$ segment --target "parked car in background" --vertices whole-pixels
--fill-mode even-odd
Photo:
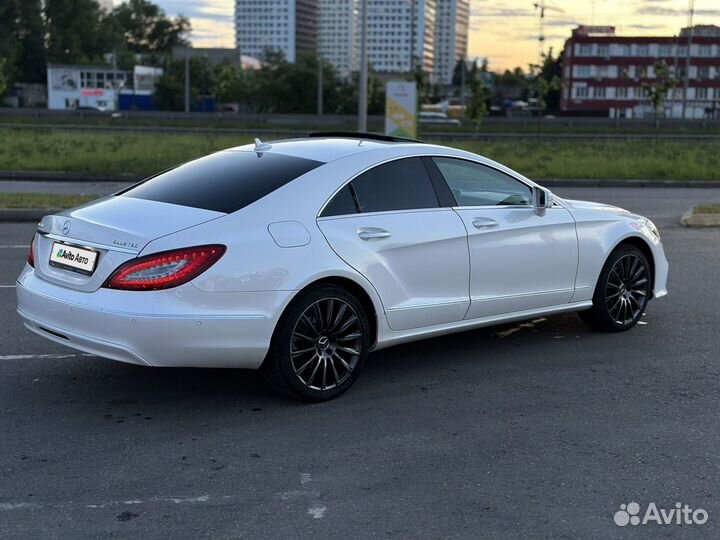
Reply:
[[[462,124],[458,119],[450,118],[444,113],[440,112],[434,112],[422,111],[419,116],[420,125],[436,125],[459,126]]]

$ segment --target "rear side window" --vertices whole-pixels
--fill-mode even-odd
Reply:
[[[373,212],[414,209],[431,208],[439,207],[439,203],[429,175],[420,158],[406,158],[382,164],[362,174],[350,183],[355,193],[360,212]]]
[[[317,161],[279,154],[238,151],[224,151],[192,161],[160,174],[124,191],[119,195],[130,197],[210,210],[227,213],[231,213],[251,204],[298,177],[323,164]]]
[[[354,197],[349,184],[341,189],[326,206],[321,215],[321,217],[334,216],[353,214],[357,212],[357,208],[354,199]]]

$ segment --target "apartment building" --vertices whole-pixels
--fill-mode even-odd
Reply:
[[[563,111],[580,114],[601,113],[614,117],[645,117],[653,115],[654,111],[648,102],[643,85],[652,84],[656,77],[655,64],[659,61],[665,61],[677,85],[669,94],[664,105],[664,116],[671,118],[700,118],[717,116],[720,109],[720,27],[706,25],[682,29],[678,36],[638,37],[616,36],[614,27],[581,26],[575,29],[565,45],[565,57],[563,65],[563,87],[561,105]]]
[[[368,61],[373,70],[385,78],[405,76],[419,66],[430,75],[431,81],[443,84],[451,83],[455,63],[466,55],[468,42],[469,0],[367,0],[367,43]],[[341,76],[346,77],[359,68],[360,52],[362,0],[236,0],[236,43],[243,56],[261,57],[266,49],[281,50],[292,63],[304,52],[317,52],[335,67]]]
[[[435,51],[435,64],[434,69],[435,81],[440,84],[451,84],[456,63],[467,56],[470,8],[468,0],[436,0]]]
[[[290,63],[306,53],[315,53],[318,49],[318,30],[319,0],[236,0],[235,11],[236,47],[245,55],[257,58],[261,58],[266,50],[282,51]]]
[[[353,71],[357,71],[359,67],[360,33],[359,19],[360,9],[360,0],[319,0],[318,46],[319,52],[323,59],[333,65],[341,77],[348,77]]]

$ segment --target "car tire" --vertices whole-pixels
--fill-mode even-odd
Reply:
[[[651,268],[643,252],[632,244],[622,244],[610,254],[603,267],[597,282],[593,297],[593,307],[579,313],[580,319],[595,330],[607,332],[619,332],[628,330],[636,325],[644,313],[651,294]]]
[[[272,388],[286,395],[306,402],[318,402],[330,400],[344,393],[356,380],[364,366],[371,343],[370,326],[367,315],[360,302],[345,289],[332,285],[322,285],[302,292],[292,301],[279,320],[271,342],[269,353],[262,367],[265,378]]]

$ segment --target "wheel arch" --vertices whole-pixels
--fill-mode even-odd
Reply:
[[[654,288],[655,278],[655,267],[656,263],[652,249],[647,241],[640,236],[628,236],[621,239],[610,249],[607,255],[606,260],[615,250],[624,245],[630,245],[638,248],[644,255],[650,266],[650,291],[651,295]]]
[[[364,286],[357,280],[347,276],[333,274],[331,275],[319,276],[305,284],[292,295],[283,308],[278,318],[279,321],[298,296],[310,289],[325,285],[332,285],[340,287],[344,289],[355,296],[365,310],[369,321],[371,333],[371,347],[374,347],[377,341],[378,335],[379,315],[384,312],[379,300]]]

